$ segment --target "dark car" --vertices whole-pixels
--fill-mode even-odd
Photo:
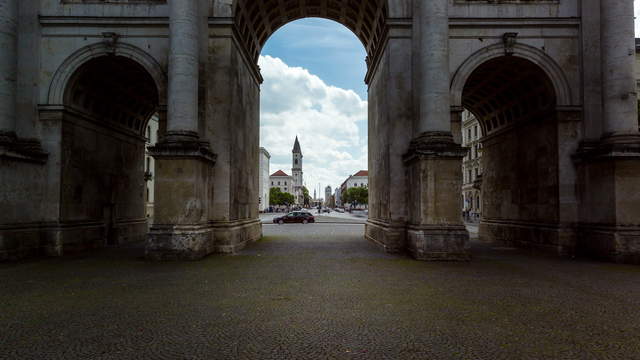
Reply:
[[[284,216],[274,218],[272,222],[280,224],[287,223],[304,223],[302,224],[310,223],[314,223],[315,219],[313,215],[307,212],[301,211],[295,211],[291,212]]]

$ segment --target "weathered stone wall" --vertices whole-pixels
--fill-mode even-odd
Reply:
[[[84,242],[90,246],[98,246],[144,240],[147,231],[144,210],[144,139],[123,134],[95,124],[78,116],[67,115],[63,124],[60,214],[60,222],[67,227],[74,227],[74,235],[65,236],[64,249],[70,249],[73,243]]]
[[[369,220],[366,227],[366,237],[391,252],[403,251],[405,239],[406,209],[406,186],[404,174],[405,170],[401,157],[407,152],[412,133],[413,120],[411,46],[411,40],[407,37],[406,29],[394,29],[374,72],[370,74],[369,91],[369,201]]]
[[[207,99],[207,117],[205,137],[210,141],[213,152],[219,156],[215,168],[213,216],[210,220],[214,226],[217,251],[231,252],[242,247],[249,241],[256,241],[261,235],[261,226],[258,219],[259,174],[259,91],[257,67],[251,63],[234,40],[231,28],[227,26],[214,27],[209,40],[209,52],[207,76],[210,86]]]
[[[480,239],[496,241],[519,246],[554,247],[558,244],[558,236],[554,235],[558,227],[559,213],[559,203],[557,123],[551,119],[535,119],[524,124],[519,124],[504,133],[495,135],[483,140],[483,180],[482,184],[483,202],[483,216],[480,228]]]

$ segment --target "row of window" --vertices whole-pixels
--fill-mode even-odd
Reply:
[[[279,185],[280,187],[281,183],[279,180],[277,183],[278,187]],[[275,186],[274,181],[272,181],[271,184],[273,186]],[[287,184],[287,183],[285,180],[284,183],[285,187]]]
[[[463,182],[466,183],[464,184],[473,182],[479,175],[479,168],[475,167],[472,172],[472,169],[468,169],[467,172],[463,173],[464,177]]]
[[[475,126],[467,128],[467,133],[463,132],[463,143],[468,143],[479,139],[479,125],[475,125]],[[473,138],[472,135],[472,131],[473,133]]]

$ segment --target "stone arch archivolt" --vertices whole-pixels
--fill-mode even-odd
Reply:
[[[132,45],[124,43],[118,43],[114,45],[105,43],[96,43],[82,48],[71,55],[63,62],[54,75],[49,88],[47,100],[47,105],[60,105],[64,104],[65,98],[65,93],[72,78],[83,65],[94,59],[105,56],[115,56],[127,58],[135,62],[144,68],[151,77],[156,85],[158,96],[158,101],[160,106],[166,106],[167,77],[159,63],[150,55],[144,51]]]
[[[387,0],[264,0],[260,1],[252,0],[235,0],[234,5],[234,15],[237,28],[240,36],[253,61],[257,61],[262,48],[270,36],[279,28],[292,21],[308,17],[318,17],[333,20],[344,25],[356,34],[363,44],[370,59],[374,58],[379,50],[379,46],[386,32],[386,19],[388,15]]]
[[[513,54],[508,56],[525,59],[538,66],[547,76],[552,84],[556,99],[556,106],[568,106],[573,105],[573,95],[567,79],[562,69],[552,58],[542,51],[536,48],[523,44],[515,44]],[[504,44],[495,44],[479,50],[467,58],[463,64],[457,69],[452,78],[451,89],[451,106],[463,106],[463,92],[468,80],[477,68],[491,60],[505,56]]]

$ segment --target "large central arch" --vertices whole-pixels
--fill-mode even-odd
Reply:
[[[215,87],[206,93],[206,127],[203,137],[210,141],[212,152],[218,155],[215,167],[213,206],[210,224],[215,241],[214,252],[233,252],[261,236],[261,226],[258,220],[258,172],[259,166],[260,86],[262,79],[257,64],[262,47],[273,33],[283,26],[298,19],[314,17],[336,21],[351,30],[361,41],[366,51],[369,116],[369,171],[370,223],[367,228],[367,238],[380,244],[390,251],[401,250],[405,231],[406,209],[404,196],[394,196],[403,192],[405,186],[404,177],[390,175],[404,173],[402,158],[413,135],[411,35],[406,25],[392,36],[393,28],[388,21],[395,16],[410,16],[410,7],[400,5],[406,1],[372,0],[236,0],[216,8],[227,17],[209,30],[207,81]]]

